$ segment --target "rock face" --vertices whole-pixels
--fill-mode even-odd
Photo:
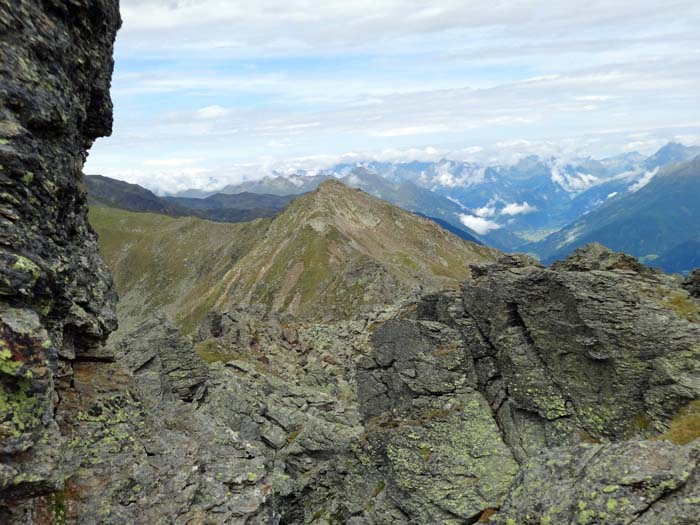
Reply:
[[[141,393],[141,397],[146,403],[157,404],[176,399],[191,401],[201,398],[204,392],[204,386],[208,373],[206,365],[195,351],[191,343],[183,337],[170,320],[164,314],[158,313],[145,321],[116,345],[116,352],[121,362],[134,374]]]
[[[0,381],[0,497],[19,497],[48,492],[59,485],[63,475],[55,459],[63,442],[54,418],[57,393],[70,387],[73,362],[110,359],[101,350],[102,343],[116,326],[115,299],[111,277],[98,254],[96,238],[87,221],[86,198],[80,171],[88,148],[97,137],[111,134],[112,108],[109,91],[112,68],[112,44],[120,22],[117,1],[106,0],[63,2],[15,1],[0,1]]]
[[[378,454],[390,499],[416,522],[447,523],[473,523],[481,519],[510,524],[573,523],[694,523],[700,514],[698,445],[685,445],[700,434],[697,406],[700,395],[700,325],[696,316],[700,306],[673,278],[648,270],[633,259],[593,246],[579,250],[567,261],[549,270],[524,257],[505,257],[497,264],[472,268],[476,280],[464,284],[460,293],[446,293],[427,297],[418,307],[415,319],[389,321],[373,334],[374,355],[362,361],[358,374],[358,400],[370,441]],[[671,441],[641,441],[662,434]]]
[[[690,274],[686,280],[684,281],[683,286],[690,294],[692,296],[696,298],[700,298],[700,269],[697,269],[690,273]]]

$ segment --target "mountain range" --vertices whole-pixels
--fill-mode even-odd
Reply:
[[[161,197],[140,186],[98,175],[89,175],[85,178],[88,191],[88,200],[91,205],[104,205],[135,212],[150,212],[176,217],[194,216],[218,222],[243,222],[265,217],[271,217],[280,212],[296,195],[283,196],[245,192],[230,194],[217,193],[200,198],[176,197]]]
[[[88,177],[91,200],[133,211],[147,211],[175,216],[196,216],[217,221],[236,222],[274,216],[296,197],[314,190],[325,181],[337,180],[413,213],[429,218],[463,239],[487,245],[508,252],[528,252],[547,262],[566,256],[575,248],[591,241],[606,243],[615,249],[626,250],[668,270],[686,272],[696,266],[691,238],[700,234],[691,198],[680,215],[662,213],[660,203],[658,213],[650,214],[649,199],[669,204],[676,193],[687,191],[698,165],[690,163],[685,178],[668,176],[669,170],[674,170],[700,155],[700,148],[669,143],[649,157],[633,152],[599,160],[588,158],[565,161],[554,158],[526,157],[509,166],[484,166],[474,163],[444,160],[433,162],[342,164],[315,174],[301,172],[283,176],[277,175],[227,186],[213,194],[194,190],[164,197],[157,196],[145,189],[101,177]],[[627,223],[619,234],[612,231],[620,226],[608,216],[619,213],[627,208]],[[680,222],[675,226],[664,226],[671,216]]]
[[[505,251],[526,251],[548,261],[563,257],[587,241],[608,242],[613,249],[627,250],[670,271],[688,271],[698,264],[692,257],[694,242],[688,240],[700,234],[700,224],[695,218],[693,198],[688,197],[685,212],[678,212],[676,234],[664,237],[669,215],[664,215],[659,208],[653,217],[641,208],[652,193],[659,194],[654,199],[667,204],[674,201],[674,194],[690,190],[697,173],[697,163],[688,165],[684,179],[672,176],[656,183],[657,174],[676,169],[675,165],[689,162],[700,155],[700,147],[669,143],[649,157],[633,152],[599,160],[588,158],[566,160],[528,156],[509,166],[485,166],[474,163],[452,161],[391,163],[387,162],[372,162],[360,165],[343,164],[304,180],[304,173],[295,175],[285,184],[281,176],[262,179],[254,188],[265,191],[285,185],[286,189],[312,187],[321,181],[333,177],[403,208],[438,220],[442,224],[468,233],[468,237]],[[581,226],[591,221],[607,221],[601,217],[626,207],[630,216],[626,230],[627,241],[622,242],[623,235],[608,235],[592,226]],[[562,238],[581,228],[580,242],[565,242]],[[664,255],[678,244],[672,261]],[[243,187],[229,186],[226,191],[237,191]],[[658,241],[648,239],[648,235],[657,235]],[[650,183],[650,188],[638,194]]]
[[[165,309],[187,333],[192,332],[209,310],[239,307],[292,318],[343,319],[380,305],[393,304],[423,291],[453,287],[470,275],[469,264],[495,260],[496,251],[453,235],[433,221],[399,209],[358,189],[349,188],[337,180],[327,180],[312,192],[299,197],[275,218],[236,224],[215,224],[196,217],[174,218],[151,213],[134,213],[107,206],[92,205],[89,218],[99,235],[101,251],[114,273],[121,298],[120,317],[125,328],[155,311]]]
[[[649,183],[632,193],[613,197],[604,204],[542,241],[526,246],[525,250],[535,253],[545,262],[563,258],[574,249],[592,242],[599,242],[613,249],[626,252],[642,258],[652,265],[658,265],[669,271],[687,271],[698,265],[698,259],[693,250],[700,230],[700,157],[690,162],[667,165]]]

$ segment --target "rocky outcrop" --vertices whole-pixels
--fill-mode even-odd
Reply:
[[[548,450],[527,463],[515,481],[513,488],[501,512],[490,521],[500,524],[538,525],[543,523],[558,524],[595,524],[618,525],[628,524],[659,525],[664,524],[689,525],[697,523],[700,504],[700,442],[683,448],[666,442],[635,441],[606,444],[587,444],[561,449]]]
[[[683,286],[690,294],[692,296],[696,298],[700,298],[700,269],[695,269],[686,279],[683,284]]]
[[[578,251],[567,261],[548,269],[523,256],[506,256],[496,264],[473,267],[474,280],[464,284],[461,291],[429,296],[419,304],[414,318],[389,321],[372,335],[373,355],[363,360],[358,371],[358,401],[373,454],[379,463],[391,501],[416,522],[447,523],[474,523],[480,520],[511,524],[570,523],[690,523],[687,517],[700,515],[697,445],[687,445],[698,433],[697,403],[700,398],[700,304],[673,278],[647,269],[633,259],[612,253],[596,245]],[[659,436],[672,441],[638,441]]]
[[[59,487],[65,475],[61,454],[64,439],[53,415],[62,392],[71,387],[74,362],[111,359],[102,349],[102,343],[116,325],[112,279],[98,254],[96,238],[87,221],[86,199],[81,170],[88,149],[97,137],[111,134],[112,108],[109,93],[112,64],[112,44],[120,22],[117,1],[107,0],[62,2],[14,1],[0,1],[0,452],[0,498],[19,498],[46,493]]]
[[[208,371],[205,363],[195,351],[191,342],[184,338],[172,322],[163,313],[157,313],[143,322],[115,345],[118,359],[133,373],[145,404],[158,404],[176,399],[191,401],[200,399],[204,392]]]

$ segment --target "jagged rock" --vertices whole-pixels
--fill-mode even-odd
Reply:
[[[696,298],[700,298],[700,269],[695,269],[690,274],[685,280],[682,286],[689,292],[691,296]]]
[[[112,117],[109,90],[112,67],[112,45],[120,20],[116,0],[77,0],[69,3],[56,1],[2,0],[0,4],[0,387],[0,440],[2,451],[0,471],[13,474],[0,476],[0,499],[13,501],[58,489],[67,473],[62,459],[63,441],[52,415],[61,392],[70,385],[74,360],[111,357],[101,351],[102,342],[116,326],[114,304],[116,299],[111,278],[98,253],[95,236],[87,221],[86,199],[80,171],[88,148],[96,138],[111,133]]]
[[[202,396],[208,372],[206,365],[196,352],[193,344],[183,337],[171,321],[164,314],[155,314],[141,324],[117,343],[115,349],[120,359],[132,372],[141,391],[141,398],[147,403],[158,403],[176,398],[189,402]]]
[[[661,441],[629,441],[623,443],[604,445],[584,445],[562,449],[553,449],[533,459],[525,466],[513,485],[509,497],[498,516],[491,519],[492,523],[527,525],[575,523],[585,525],[599,524],[620,525],[632,523],[647,525],[696,525],[700,512],[700,444],[682,447]]]
[[[150,400],[144,403],[130,373],[120,364],[81,363],[75,367],[74,387],[59,406],[57,417],[69,438],[69,446],[76,469],[63,488],[51,501],[62,500],[66,522],[102,525],[132,523],[270,524],[277,522],[267,503],[270,493],[266,475],[266,460],[259,451],[241,439],[221,422],[195,410],[192,404],[177,401],[161,403],[156,408]]]
[[[358,373],[359,403],[367,422],[369,440],[380,450],[389,473],[387,489],[394,503],[419,523],[458,523],[480,517],[484,509],[498,507],[503,503],[509,486],[517,471],[517,464],[503,440],[484,396],[475,390],[477,378],[472,357],[463,346],[459,333],[438,323],[407,321],[388,321],[372,338],[375,356],[364,360]]]
[[[557,270],[572,271],[578,271],[582,272],[594,270],[618,270],[650,273],[654,270],[643,265],[635,258],[624,253],[617,253],[598,243],[591,243],[574,251],[567,259],[561,262],[557,262],[553,264],[553,269]]]
[[[470,523],[487,520],[505,524],[624,523],[695,523],[698,503],[697,445],[678,446],[659,441],[626,441],[661,435],[682,445],[698,436],[696,409],[700,394],[700,304],[671,277],[651,271],[632,259],[592,245],[574,254],[571,259],[547,269],[522,257],[500,259],[496,264],[479,266],[460,291],[429,295],[416,307],[415,318],[385,322],[371,338],[375,354],[361,361],[357,376],[359,408],[364,417],[370,447],[365,451],[383,474],[390,501],[408,516],[408,521],[438,523]],[[620,486],[621,501],[608,503],[606,479]],[[455,495],[442,486],[443,479],[459,489]],[[470,475],[481,479],[471,489],[466,481]]]

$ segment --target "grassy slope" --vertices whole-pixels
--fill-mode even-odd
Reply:
[[[102,253],[114,273],[120,297],[120,319],[125,329],[155,310],[164,309],[174,317],[185,333],[191,333],[212,307],[261,306],[267,311],[314,319],[323,318],[340,319],[352,317],[367,305],[391,304],[420,286],[429,290],[453,287],[470,275],[468,264],[495,259],[495,250],[464,241],[431,222],[336,182],[329,182],[311,194],[298,198],[277,218],[238,224],[214,223],[195,218],[173,218],[145,213],[133,213],[106,207],[92,207],[89,218],[99,234]]]
[[[120,297],[120,323],[128,325],[159,309],[164,309],[174,317],[185,332],[191,332],[210,309],[217,297],[216,290],[225,274],[238,259],[250,250],[269,224],[269,220],[258,220],[250,223],[234,224],[214,223],[195,218],[172,218],[155,214],[129,212],[107,207],[95,206],[90,209],[90,220],[99,235],[101,252],[114,274]]]
[[[399,209],[358,190],[350,189],[335,180],[325,183],[316,191],[293,202],[271,225],[266,240],[240,261],[221,302],[262,302],[271,310],[296,316],[345,318],[353,316],[365,305],[389,303],[419,285],[429,289],[439,289],[453,286],[470,276],[468,264],[495,259],[496,251],[461,240],[430,221]]]

